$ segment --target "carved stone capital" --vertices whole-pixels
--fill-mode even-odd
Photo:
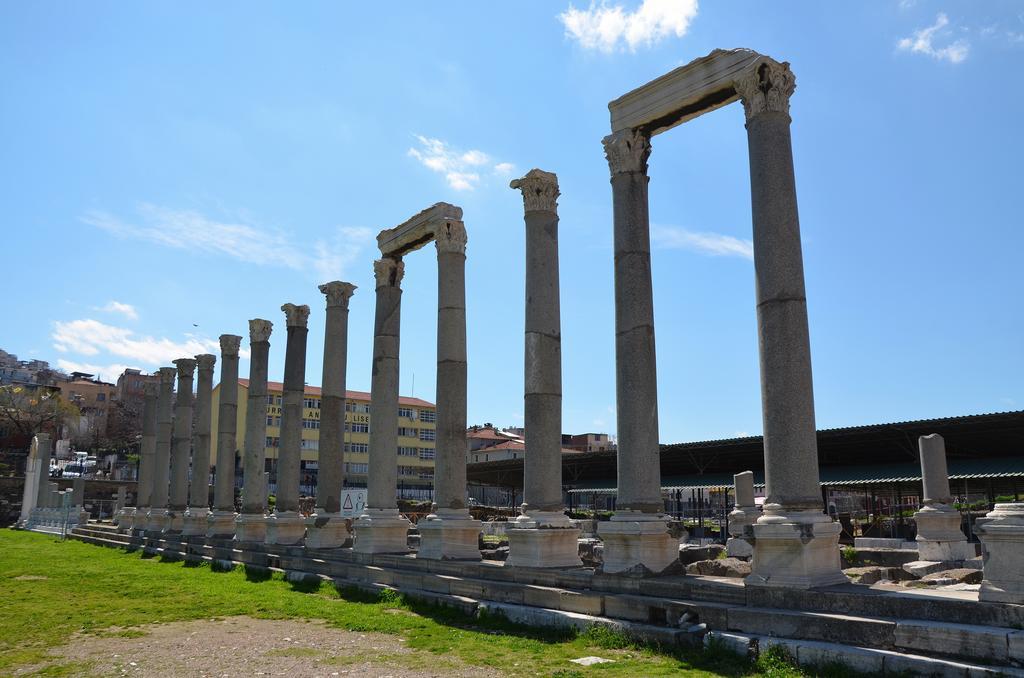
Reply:
[[[192,379],[196,365],[196,360],[191,358],[181,358],[171,362],[177,367],[177,374],[179,379],[185,378]]]
[[[249,323],[250,343],[267,342],[271,334],[273,325],[271,321],[263,319],[251,319]]]
[[[744,107],[747,121],[764,112],[774,112],[789,113],[789,100],[796,87],[795,76],[790,69],[788,62],[778,62],[766,58],[754,64],[741,75],[734,83],[735,90],[740,97]]]
[[[161,387],[169,385],[173,387],[173,386],[177,371],[174,367],[162,367],[158,369]]]
[[[465,254],[468,237],[463,221],[447,220],[439,225],[435,233],[435,243],[438,253],[452,253]]]
[[[310,310],[309,305],[298,305],[287,303],[281,306],[281,310],[285,313],[287,326],[292,327],[307,327],[308,318]]]
[[[386,287],[394,287],[398,288],[404,275],[404,263],[400,258],[384,257],[374,261],[374,271],[377,288]]]
[[[554,173],[547,172],[534,168],[523,177],[510,182],[510,188],[522,190],[525,211],[540,211],[557,212],[557,199],[560,194],[557,177]]]
[[[206,371],[211,372],[213,371],[216,361],[216,356],[212,354],[200,354],[195,356],[196,363],[200,372]]]
[[[237,335],[224,334],[219,337],[222,356],[227,357],[238,357],[240,344],[242,337]]]
[[[625,129],[605,137],[602,141],[612,175],[627,173],[647,173],[647,161],[651,151],[650,138],[636,129]]]
[[[351,283],[339,281],[334,281],[319,285],[319,290],[326,295],[327,307],[341,307],[347,309],[349,300],[354,293],[357,287]]]
[[[144,399],[155,399],[158,395],[159,387],[159,383],[155,381],[148,381],[143,384]]]

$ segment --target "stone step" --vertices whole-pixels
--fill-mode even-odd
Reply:
[[[747,607],[730,607],[727,612],[726,630],[762,636],[779,637],[791,639],[837,642],[849,645],[860,645],[890,649],[894,647],[897,624],[895,620],[859,616],[769,608]],[[711,628],[722,628],[716,625]]]

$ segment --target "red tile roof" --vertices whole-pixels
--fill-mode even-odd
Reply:
[[[436,408],[435,404],[421,399],[409,397],[399,397],[399,404],[404,405],[409,405],[426,408]],[[365,402],[370,402],[372,396],[369,392],[346,390],[346,399],[351,400]],[[279,382],[267,381],[268,392],[276,395],[283,392],[283,383]],[[317,386],[306,385],[303,393],[313,396],[319,396],[323,393],[321,387]],[[247,389],[249,385],[249,379],[238,379],[240,386]]]

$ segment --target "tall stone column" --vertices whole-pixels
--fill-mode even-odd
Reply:
[[[211,538],[229,538],[234,535],[235,509],[234,499],[235,491],[235,467],[236,461],[238,382],[240,336],[224,334],[220,336],[221,356],[221,371],[218,412],[217,451],[215,462],[214,510],[208,516],[207,536]]]
[[[29,529],[33,511],[36,509],[41,486],[45,485],[49,470],[50,458],[50,435],[46,433],[38,433],[33,438],[30,448],[30,452],[26,463],[25,480],[21,511],[17,525],[22,529]]]
[[[185,514],[183,536],[206,536],[209,509],[210,452],[212,441],[212,402],[213,372],[217,357],[209,353],[195,356],[198,370],[195,405],[195,432],[189,495],[189,506]]]
[[[408,551],[407,543],[408,521],[400,515],[396,504],[398,403],[399,393],[399,354],[401,291],[400,285],[404,272],[404,264],[400,258],[384,257],[374,262],[376,286],[375,332],[373,348],[373,366],[371,380],[371,412],[367,504],[362,515],[354,523],[356,534],[355,551],[365,553],[404,553]]]
[[[805,588],[847,582],[835,555],[841,526],[824,513],[819,480],[809,337],[800,236],[790,134],[789,99],[795,88],[795,79],[787,64],[766,59],[756,63],[734,83],[746,113],[751,184],[753,236],[767,495],[763,515],[754,527],[755,546],[750,584],[775,585]]]
[[[244,481],[241,500],[241,511],[236,519],[235,540],[241,542],[263,542],[266,536],[265,509],[267,502],[267,489],[265,475],[266,424],[268,365],[272,322],[261,319],[249,320],[250,338],[250,370],[245,427],[243,458],[243,471]]]
[[[919,449],[922,474],[923,496],[922,507],[914,516],[917,528],[916,540],[921,561],[961,561],[976,557],[974,545],[969,543],[961,528],[961,515],[953,505],[953,499],[950,491],[944,440],[938,433],[919,437]]]
[[[604,541],[604,571],[642,575],[665,573],[678,567],[678,540],[670,531],[661,494],[656,362],[649,232],[647,159],[651,151],[649,138],[640,130],[626,129],[608,136],[603,141],[610,168],[613,198],[616,353],[616,389],[618,434],[616,510],[610,521],[599,524],[599,535]]]
[[[326,317],[320,415],[319,464],[315,513],[308,519],[305,545],[309,548],[335,548],[343,546],[351,536],[340,511],[340,495],[343,483],[343,449],[345,410],[349,301],[357,286],[345,282],[333,281],[319,286],[319,290],[326,295]]]
[[[180,534],[184,527],[184,516],[188,502],[188,481],[192,440],[193,396],[193,383],[196,360],[189,358],[184,358],[173,361],[177,369],[178,387],[174,410],[174,421],[171,452],[171,474],[166,526],[164,532],[170,534]]]
[[[305,534],[305,522],[299,511],[299,493],[301,462],[301,446],[305,375],[309,306],[288,303],[281,307],[286,316],[287,334],[283,389],[280,445],[277,468],[277,487],[275,509],[267,518],[266,542],[270,544],[295,544],[301,542]]]
[[[172,412],[174,397],[174,382],[176,371],[173,367],[160,367],[159,372],[159,388],[156,411],[156,432],[150,505],[145,530],[149,533],[159,534],[166,527],[169,489],[171,445],[172,441]]]
[[[155,463],[157,424],[157,401],[159,390],[159,383],[148,380],[144,385],[142,429],[139,467],[135,497],[136,509],[130,517],[129,525],[132,530],[144,530],[151,501]]]
[[[511,182],[510,187],[523,192],[526,232],[524,394],[526,450],[522,515],[508,529],[510,551],[506,565],[537,567],[570,567],[583,565],[578,553],[579,530],[573,527],[565,513],[562,496],[561,432],[562,425],[561,348],[557,198],[560,194],[556,174],[534,169],[522,178]]]
[[[437,406],[434,505],[432,513],[417,524],[422,538],[418,558],[453,560],[480,560],[479,538],[481,527],[480,521],[471,518],[467,504],[466,467],[467,373],[466,344],[465,271],[467,234],[462,221],[446,220],[434,234],[438,260],[438,308],[436,402]]]

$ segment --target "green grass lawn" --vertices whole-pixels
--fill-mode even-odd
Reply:
[[[568,633],[511,624],[501,619],[472,619],[451,610],[412,603],[391,592],[376,598],[352,589],[337,590],[330,582],[293,584],[279,576],[245,572],[242,567],[230,572],[216,572],[208,566],[173,562],[34,533],[0,529],[0,675],[10,675],[18,666],[42,665],[41,673],[55,675],[82,670],[49,656],[48,649],[68,643],[74,633],[142,635],[146,624],[244,615],[275,619],[316,619],[346,630],[394,634],[407,640],[405,644],[423,658],[453,656],[471,666],[490,666],[510,675],[583,676],[592,674],[641,676],[674,675],[801,675],[786,665],[771,661],[756,665],[723,652],[682,651],[635,645],[625,638],[606,632]],[[568,662],[592,654],[616,660],[611,663],[584,668]],[[387,614],[388,609],[403,609],[407,613]]]

